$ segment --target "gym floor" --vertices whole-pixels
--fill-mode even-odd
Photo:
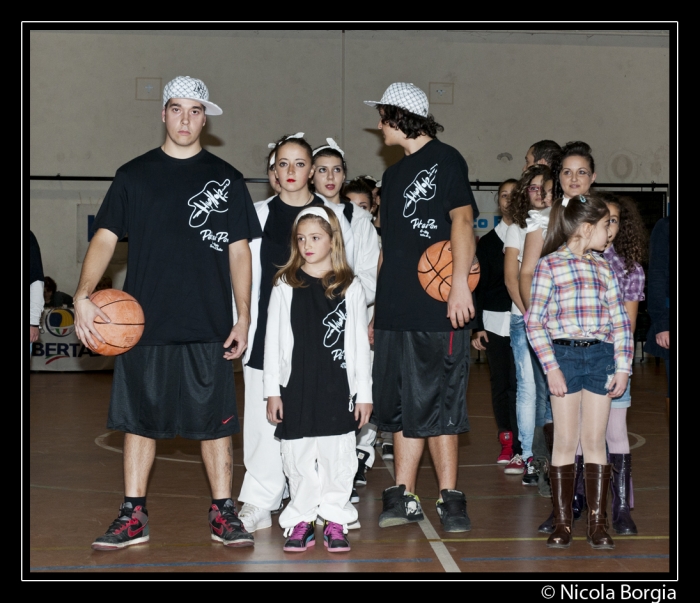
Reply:
[[[317,526],[317,546],[302,553],[283,553],[283,534],[274,518],[272,528],[255,532],[255,547],[232,549],[211,541],[206,517],[211,497],[197,442],[180,439],[159,441],[148,493],[150,542],[113,552],[93,551],[89,544],[115,520],[123,496],[122,455],[123,434],[105,429],[112,372],[57,373],[36,371],[29,375],[23,448],[24,490],[28,495],[29,522],[23,521],[23,563],[29,579],[43,579],[55,574],[78,580],[123,578],[194,579],[198,573],[225,580],[230,573],[252,575],[228,576],[235,579],[270,580],[296,577],[339,579],[350,577],[387,580],[431,579],[430,574],[465,573],[467,579],[504,580],[539,580],[556,576],[578,579],[659,579],[675,575],[677,543],[670,524],[676,520],[675,471],[675,437],[670,441],[665,401],[666,379],[663,364],[651,358],[635,363],[628,426],[632,450],[637,536],[615,536],[615,550],[593,550],[586,542],[584,520],[574,525],[574,540],[569,550],[548,549],[537,527],[551,511],[551,501],[540,496],[536,488],[521,485],[521,476],[507,476],[495,461],[500,450],[491,404],[488,366],[484,361],[472,364],[467,398],[472,432],[460,435],[458,488],[465,491],[473,530],[464,534],[442,533],[435,507],[438,486],[428,453],[422,461],[417,488],[426,515],[421,523],[381,529],[377,524],[383,490],[393,484],[393,462],[382,460],[378,447],[374,467],[367,473],[368,485],[358,488],[361,529],[348,532],[352,551],[330,555],[322,544],[321,527]],[[238,494],[244,471],[241,433],[234,437],[234,497]],[[236,373],[239,412],[244,422],[242,373]],[[676,416],[671,412],[674,434]]]

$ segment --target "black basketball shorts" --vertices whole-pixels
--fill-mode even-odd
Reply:
[[[137,346],[125,353],[116,357],[107,428],[155,439],[172,438],[176,436],[197,440],[216,439],[238,433],[240,429],[237,414],[233,362],[223,359],[224,349],[222,342],[151,346]]]
[[[443,435],[453,435],[469,431],[466,395],[470,358],[470,330],[463,329],[447,332],[423,332],[375,330],[373,376],[373,414],[371,422],[376,425],[378,430],[394,432],[402,431],[404,436],[422,438]]]

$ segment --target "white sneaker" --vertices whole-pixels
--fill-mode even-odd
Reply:
[[[259,529],[270,528],[272,525],[271,512],[267,510],[264,510],[248,503],[244,503],[238,516],[247,532],[252,533]]]

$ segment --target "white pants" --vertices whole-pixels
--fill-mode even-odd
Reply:
[[[375,458],[375,452],[374,448],[377,436],[377,430],[376,426],[370,423],[366,423],[361,429],[356,438],[356,448],[370,454],[365,463],[367,469],[372,468]],[[371,319],[373,314],[373,305],[368,310],[369,319]],[[373,364],[374,351],[370,352],[371,361]]]
[[[267,420],[267,403],[263,396],[263,371],[244,366],[245,398],[243,428],[243,442],[244,462],[246,471],[238,499],[262,509],[273,511],[280,507],[286,484],[280,451],[280,441],[274,437],[276,426]]]
[[[368,453],[369,456],[365,462],[365,464],[368,469],[372,467],[375,459],[375,451],[374,447],[377,436],[377,430],[376,426],[370,423],[366,423],[361,429],[356,439],[356,448]]]
[[[301,522],[314,522],[319,515],[326,520],[346,526],[358,519],[357,509],[349,502],[358,463],[355,450],[356,433],[350,432],[342,435],[304,438],[292,440],[282,440],[281,449],[284,471],[289,481],[290,500],[279,518],[279,523],[282,528],[290,528]]]

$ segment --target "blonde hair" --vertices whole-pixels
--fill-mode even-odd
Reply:
[[[297,240],[298,228],[301,223],[308,221],[314,221],[331,237],[331,270],[324,275],[321,282],[325,290],[325,296],[329,299],[345,295],[354,278],[354,274],[347,261],[342,233],[338,219],[333,211],[323,206],[317,207],[329,215],[327,220],[313,214],[307,214],[300,217],[293,226],[291,238],[291,254],[289,259],[279,270],[274,277],[273,286],[280,281],[284,282],[293,288],[302,288],[307,286],[296,274],[306,261],[299,251]]]

